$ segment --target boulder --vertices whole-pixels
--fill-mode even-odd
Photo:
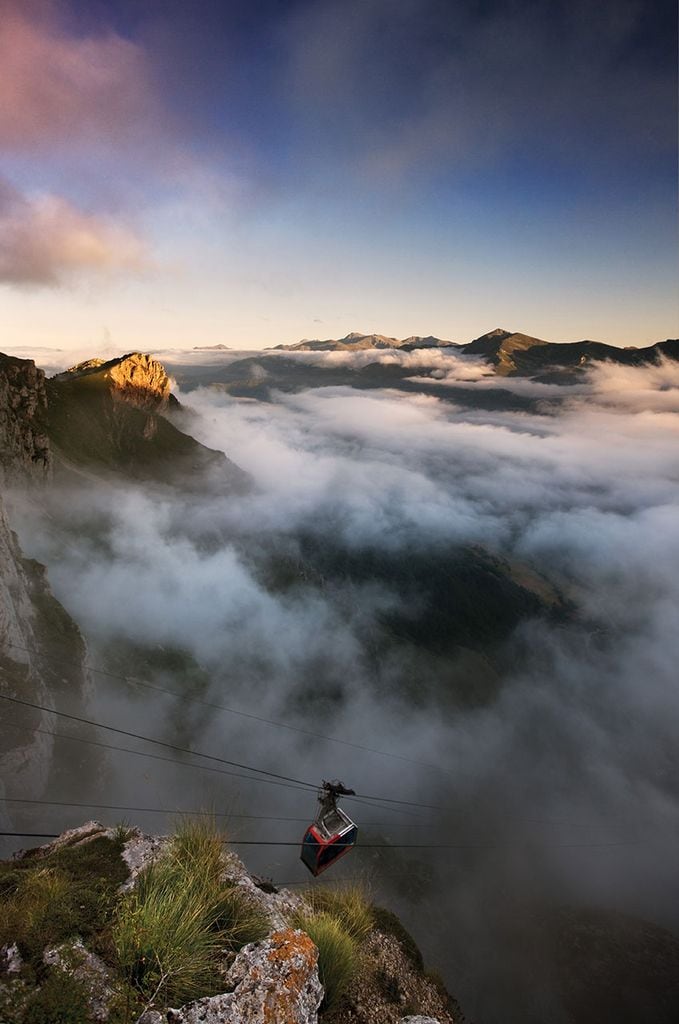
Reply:
[[[317,1024],[319,1007],[323,994],[317,968],[318,951],[309,936],[300,930],[286,929],[274,933],[262,942],[249,944],[242,949],[226,976],[225,984],[231,991],[197,1000],[177,1009],[170,1009],[164,1014],[149,1010],[139,1018],[137,1024]]]

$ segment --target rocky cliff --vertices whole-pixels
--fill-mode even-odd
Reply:
[[[56,709],[81,700],[89,684],[84,664],[85,646],[77,626],[51,592],[44,565],[25,557],[10,523],[11,515],[4,498],[11,484],[14,491],[42,485],[51,478],[52,457],[46,432],[47,400],[44,374],[29,360],[19,360],[0,354],[0,519],[0,694]],[[52,734],[52,715],[2,700],[3,731],[0,740],[0,795],[12,799],[28,792],[40,795],[47,783],[56,741]],[[6,811],[3,816],[6,824],[11,824]]]
[[[51,470],[51,457],[46,430],[47,401],[44,372],[38,369],[31,360],[18,359],[0,353],[0,486],[8,483],[34,481],[42,482],[49,477]]]

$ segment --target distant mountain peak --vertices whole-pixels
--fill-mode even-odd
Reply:
[[[454,343],[431,336],[413,336],[400,340],[394,337],[377,334],[365,334],[353,331],[349,333],[340,339],[304,339],[292,345],[278,345],[275,349],[291,351],[353,351],[373,349],[383,349],[448,347]]]

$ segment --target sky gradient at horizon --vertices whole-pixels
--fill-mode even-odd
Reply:
[[[0,0],[0,297],[4,327],[0,348],[134,349],[219,344],[252,349],[312,337],[340,337],[353,330],[399,336],[428,333],[463,342],[497,326],[563,341],[591,338],[615,344],[646,344],[678,335],[676,9],[668,0],[540,3],[535,0],[250,0],[196,0]]]

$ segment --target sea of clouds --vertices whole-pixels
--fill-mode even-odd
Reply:
[[[460,849],[400,852],[393,863],[355,853],[355,865],[370,866],[377,891],[390,890],[390,873],[400,872],[396,901],[405,875],[424,873],[434,887],[401,909],[470,1016],[481,1021],[541,1019],[518,1000],[513,1018],[502,1004],[505,981],[521,976],[527,961],[512,936],[526,916],[557,905],[597,905],[631,912],[676,927],[679,804],[677,752],[679,633],[679,363],[663,361],[646,368],[596,364],[576,388],[541,387],[532,412],[488,412],[422,393],[330,387],[276,395],[273,402],[238,400],[211,386],[177,395],[192,415],[186,428],[205,444],[221,450],[251,475],[254,487],[245,495],[210,496],[114,485],[55,490],[48,521],[35,505],[25,507],[20,534],[24,549],[47,564],[53,588],[87,636],[94,661],[123,640],[146,650],[184,650],[202,668],[201,699],[357,744],[351,747],[99,679],[93,707],[101,719],[127,726],[131,717],[144,735],[183,736],[193,748],[306,780],[339,777],[362,793],[437,805],[441,811],[352,807],[360,823],[395,842],[445,842]],[[383,582],[271,590],[259,569],[273,555],[296,559],[302,533],[355,552],[385,550],[407,560],[414,551],[473,544],[532,567],[561,589],[577,611],[567,622],[526,621],[514,636],[512,661],[492,702],[444,714],[427,704],[410,708],[385,682],[437,671],[431,660],[384,667],[377,687],[369,654],[376,621],[402,598]],[[166,808],[213,805],[233,813],[303,818],[313,812],[313,795],[152,763],[111,753],[105,770],[108,790],[122,803]],[[394,359],[420,376],[485,388],[533,386],[491,376],[485,363],[453,353],[297,353],[299,361],[354,367]],[[280,881],[304,879],[293,848],[248,850],[247,861]],[[293,840],[302,826],[234,820],[235,835]],[[178,690],[178,674],[158,668],[153,681]],[[305,700],[314,683],[338,699]],[[560,1020],[547,980],[543,1004]],[[348,857],[337,875],[358,870]]]

